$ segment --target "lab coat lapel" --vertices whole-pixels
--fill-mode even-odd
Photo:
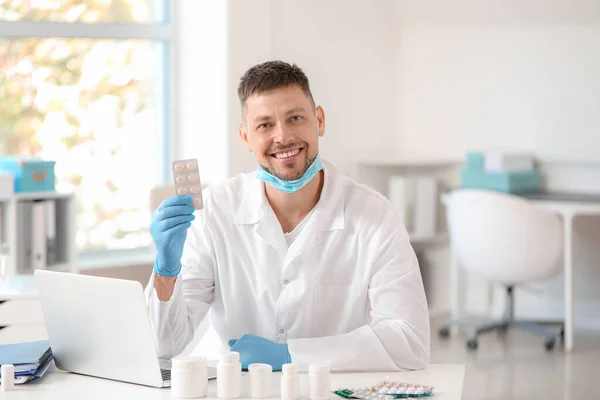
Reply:
[[[284,238],[281,227],[275,215],[267,201],[265,193],[264,184],[261,180],[254,178],[245,183],[242,189],[244,194],[242,200],[235,217],[235,223],[239,225],[254,225],[252,228],[259,237],[268,244],[273,247],[280,253],[285,256],[287,252],[287,245]]]
[[[267,207],[267,211],[264,217],[259,222],[256,227],[256,232],[262,239],[273,247],[285,257],[288,251],[287,244],[280,224],[276,216],[270,207]]]
[[[315,207],[314,211],[303,230],[290,247],[286,259],[286,264],[290,263],[296,258],[312,250],[321,243],[329,232],[344,228],[344,202],[343,183],[334,167],[325,161],[323,161],[324,171],[324,183],[320,198]]]

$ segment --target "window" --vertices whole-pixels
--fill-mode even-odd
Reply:
[[[150,220],[149,197],[151,188],[167,181],[170,171],[170,139],[165,132],[172,132],[168,105],[172,105],[171,58],[172,25],[166,5],[172,3],[156,0],[0,0],[0,147],[0,152],[56,160],[57,190],[76,191],[78,200],[77,215],[77,247],[80,252],[147,248],[153,244],[148,229]]]

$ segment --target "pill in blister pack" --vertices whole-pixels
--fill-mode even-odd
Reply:
[[[177,195],[186,195],[191,197],[193,201],[193,207],[197,210],[203,209],[203,203],[201,186],[198,163],[197,159],[187,159],[185,160],[172,161],[172,165],[175,189]]]
[[[360,388],[340,389],[332,392],[343,398],[349,399],[372,400],[393,400],[407,398],[416,398],[433,396],[435,387],[431,386],[389,381],[381,381],[374,386],[369,386]]]

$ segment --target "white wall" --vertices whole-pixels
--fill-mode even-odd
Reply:
[[[184,155],[205,144],[197,135],[209,131],[221,135],[216,148],[204,148],[218,179],[255,169],[254,157],[246,152],[236,133],[241,113],[236,91],[240,76],[253,64],[276,58],[296,63],[307,72],[316,101],[324,107],[327,118],[326,136],[320,140],[322,154],[346,174],[355,175],[357,159],[374,154],[394,152],[461,157],[467,149],[502,147],[530,149],[552,161],[572,159],[573,164],[553,163],[544,166],[548,185],[553,190],[600,191],[600,173],[597,167],[576,163],[595,161],[600,151],[600,74],[600,3],[594,0],[508,0],[501,2],[474,0],[436,1],[432,0],[382,1],[252,0],[229,0],[223,12],[227,55],[213,48],[212,53],[204,53],[204,44],[216,44],[217,36],[199,32],[202,24],[196,22],[187,35],[188,48],[202,52],[192,61],[193,54],[184,53],[183,74],[188,77],[198,67],[208,68],[215,74],[181,80],[179,84],[200,87],[200,79],[224,79],[225,97],[207,105],[202,115],[209,117],[225,109],[221,127],[207,127],[193,100],[183,104],[185,140],[179,147]],[[592,283],[600,276],[594,244],[600,240],[597,219],[577,221],[575,261],[577,325],[600,326],[600,317],[595,316],[600,300]],[[447,270],[447,249],[439,248],[426,254],[433,292],[430,298],[435,308],[448,305]],[[562,316],[562,283],[560,278],[539,287],[548,314]],[[517,305],[520,314],[540,314],[539,299],[521,292]],[[485,289],[473,278],[469,293],[470,304],[485,305]],[[193,17],[212,18],[197,10]]]
[[[227,5],[225,1],[189,0],[178,0],[176,4],[176,55],[175,86],[176,102],[170,106],[175,108],[176,116],[176,140],[172,153],[172,159],[198,158],[201,172],[201,180],[205,183],[212,183],[224,180],[227,176],[228,159],[227,148],[228,144],[227,103]]]
[[[233,138],[229,150],[231,175],[255,169],[254,157],[246,152],[237,136],[237,126],[240,120],[240,108],[235,91],[240,77],[246,69],[259,62],[276,59],[298,64],[308,76],[315,101],[324,107],[326,118],[326,134],[319,142],[323,157],[332,162],[343,172],[355,176],[356,160],[367,153],[376,153],[382,150],[390,151],[397,129],[397,74],[396,49],[398,45],[395,25],[394,0],[387,0],[374,2],[333,0],[324,1],[310,0],[261,0],[257,1],[229,0],[229,43],[230,47],[229,62],[229,130]]]
[[[500,2],[465,0],[433,4],[426,0],[403,2],[399,10],[399,122],[398,147],[409,152],[461,157],[470,149],[502,148],[531,150],[543,160],[551,162],[544,166],[548,187],[554,190],[570,190],[600,192],[600,62],[600,1],[510,1]],[[594,284],[600,277],[599,259],[600,228],[597,219],[577,220],[575,261],[576,325],[600,329],[600,297]],[[518,293],[517,308],[520,316],[562,316],[562,276],[544,284],[536,285],[534,292]],[[480,282],[472,277],[468,300],[471,310],[481,311],[480,305],[487,303]]]

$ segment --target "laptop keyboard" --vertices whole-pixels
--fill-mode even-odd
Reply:
[[[161,373],[163,381],[170,381],[171,379],[171,370],[165,369],[161,369]]]

